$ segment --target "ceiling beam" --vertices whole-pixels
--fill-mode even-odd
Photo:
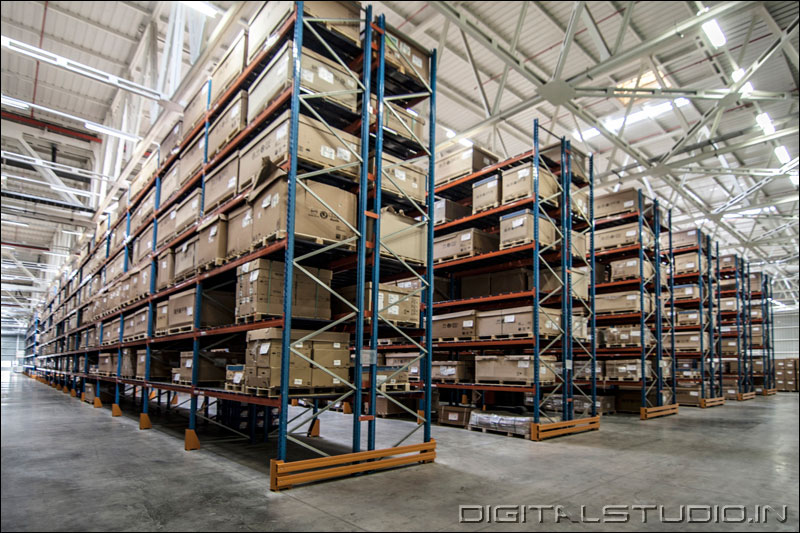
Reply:
[[[57,13],[112,36],[115,38],[125,41],[132,45],[138,43],[138,37],[126,34],[119,30],[113,29],[87,18],[66,9],[56,4],[49,2],[36,1],[35,3],[43,6],[47,4],[47,10]]]
[[[674,100],[680,98],[695,100],[720,101],[734,93],[736,100],[743,102],[768,101],[798,101],[800,98],[795,91],[761,91],[757,90],[743,94],[735,93],[728,89],[703,89],[687,87],[675,88],[664,88],[660,87],[654,88],[628,88],[616,86],[603,87],[595,86],[585,86],[575,88],[575,97],[608,98],[625,98]]]

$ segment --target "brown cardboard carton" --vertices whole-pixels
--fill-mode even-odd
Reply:
[[[226,383],[236,385],[245,385],[245,365],[240,364],[232,365],[228,364],[230,365],[226,365],[226,370],[225,379]]]
[[[429,82],[430,77],[429,66],[429,53],[426,49],[412,41],[408,36],[392,33],[390,30],[386,35],[385,58],[386,63],[391,66],[411,77]]]
[[[199,232],[196,250],[196,266],[199,268],[209,265],[218,265],[223,263],[227,253],[227,222],[226,215],[220,214],[210,218],[202,223],[199,227]]]
[[[605,379],[612,381],[622,381],[627,380],[634,381],[638,381],[642,379],[642,369],[641,360],[637,359],[609,359],[605,364]],[[649,378],[653,375],[652,366],[652,361],[647,360],[645,366],[645,376]]]
[[[700,287],[697,285],[676,285],[673,292],[673,296],[676,301],[683,300],[688,300],[695,299],[699,298],[700,294]]]
[[[695,253],[686,253],[684,254],[679,254],[675,255],[675,275],[690,273],[698,273],[698,255]],[[707,260],[703,255],[701,263],[702,272],[707,272]]]
[[[598,328],[598,335],[601,345],[606,347],[633,346],[641,347],[641,331],[639,325],[633,326],[619,326]],[[649,347],[656,341],[649,328],[645,328],[645,335],[646,343]]]
[[[180,161],[176,160],[161,178],[160,188],[160,205],[163,205],[176,194],[180,186]]]
[[[196,255],[198,243],[198,237],[194,237],[175,247],[174,258],[174,278],[178,280],[182,279],[188,275],[194,273],[196,269]]]
[[[201,204],[201,196],[202,192],[200,188],[196,188],[193,192],[186,197],[178,206],[174,222],[174,230],[175,234],[180,234],[187,228],[195,223],[200,217],[202,213]],[[161,229],[159,225],[159,231]]]
[[[141,265],[148,257],[152,250],[154,226],[152,222],[134,241],[133,246],[133,263],[136,265]]]
[[[490,273],[490,290],[489,294],[494,295],[532,290],[532,270],[528,268],[517,268],[508,270]],[[467,283],[463,282],[462,287]]]
[[[250,88],[246,117],[249,124],[279,95],[292,85],[293,75],[293,42],[288,40]],[[353,77],[336,62],[304,47],[301,54],[301,89],[311,93],[324,93],[355,91],[357,84]],[[355,113],[358,96],[355,92],[327,96],[323,97]]]
[[[675,349],[679,352],[700,352],[701,335],[697,332],[675,332]],[[703,333],[702,338],[704,347],[709,347],[709,340],[708,333]],[[665,342],[670,342],[669,337],[665,335]],[[725,347],[723,342],[723,349]]]
[[[497,235],[484,232],[473,228],[463,230],[434,238],[434,261],[441,260],[463,256],[469,256],[498,250],[499,239]]]
[[[280,369],[282,356],[282,328],[266,328],[258,330],[252,330],[247,332],[247,357],[246,361],[248,366],[265,367]],[[301,354],[311,360],[313,351],[313,341],[299,341],[312,332],[303,330],[292,330],[291,334],[292,344],[292,350],[289,355],[289,367],[310,368],[311,364],[296,353]]]
[[[533,163],[529,162],[524,164],[507,169],[501,171],[502,175],[502,203],[506,204],[518,199],[532,196],[534,191],[533,174]],[[558,203],[560,198],[558,182],[553,174],[546,168],[540,165],[539,170],[539,195],[540,199],[549,201],[552,203]]]
[[[689,326],[700,325],[700,318],[698,310],[689,310],[687,311],[681,311],[677,312],[677,326]]]
[[[153,213],[155,197],[155,188],[151,188],[139,205],[135,209],[131,217],[131,228],[134,232],[141,228],[141,226],[148,222]]]
[[[290,367],[289,372],[289,384],[290,388],[299,387],[312,387],[312,369],[309,367]],[[269,375],[269,387],[280,387],[281,378],[280,377],[281,371],[280,367],[271,367]]]
[[[427,178],[426,171],[417,166],[410,164],[404,164],[403,161],[385,152],[382,154],[382,164],[383,174],[381,180],[382,192],[390,192],[399,196],[403,194],[414,200],[419,204],[424,204],[426,200]],[[374,156],[370,162],[370,168],[374,173]],[[436,215],[436,208],[434,208],[434,218]]]
[[[253,224],[252,207],[245,205],[231,212],[228,219],[226,240],[227,242],[227,256],[235,256],[249,250],[253,240]]]
[[[739,343],[736,338],[726,337],[721,338],[721,353],[728,355],[734,355],[738,353],[739,347]]]
[[[281,315],[283,311],[284,263],[263,259],[258,259],[237,267],[237,277],[236,292],[237,296],[236,313],[237,318],[258,314]]]
[[[400,324],[410,324],[416,327],[419,326],[420,308],[420,294],[413,294],[413,289],[405,289],[388,283],[380,285],[378,293],[378,309],[386,309],[379,315],[385,320]],[[365,298],[364,309],[367,316],[372,317],[372,282],[367,282],[364,289]],[[339,293],[351,303],[356,305],[356,286],[341,289]],[[336,299],[334,304],[337,315],[351,312],[351,309]]]
[[[477,332],[477,320],[476,311],[471,310],[457,312],[433,316],[433,330],[432,334],[433,338],[455,339],[475,339]]]
[[[417,353],[399,352],[401,353],[387,353],[385,356],[385,365],[391,367],[401,367],[408,364],[407,371],[411,380],[418,380],[420,377],[420,360],[415,360],[420,355]]]
[[[390,133],[418,143],[419,144],[425,140],[425,120],[419,115],[410,113],[405,109],[391,102],[384,102],[384,108],[383,119],[384,129]],[[371,94],[370,109],[370,125],[374,127],[377,117],[377,112],[376,97]]]
[[[465,427],[469,424],[470,415],[473,409],[470,407],[464,407],[444,405],[439,407],[438,420],[440,425],[450,425],[460,427]]]
[[[394,256],[382,246],[387,246],[398,256],[409,262],[418,263],[424,263],[427,258],[427,229],[416,220],[399,212],[390,207],[386,207],[381,210],[381,233],[382,255]],[[369,224],[367,235],[369,241],[374,240],[374,225]],[[416,225],[418,226],[411,229],[406,229]]]
[[[149,379],[160,379],[169,378],[172,366],[169,360],[169,353],[158,350],[151,350],[150,370]],[[135,376],[140,379],[146,378],[146,362],[147,352],[143,348],[136,351],[136,372]]]
[[[470,208],[448,199],[440,199],[435,201],[434,206],[434,224],[440,224],[453,221],[468,216],[471,212]]]
[[[622,280],[635,278],[639,278],[639,258],[629,258],[610,262],[610,277],[612,281]],[[642,265],[644,275],[644,279],[650,279],[654,274],[653,264],[646,260]]]
[[[234,295],[228,291],[210,290],[203,290],[200,327],[203,328],[230,324],[234,322]],[[194,321],[195,303],[195,288],[169,296],[169,329],[193,326]]]
[[[105,375],[117,375],[117,354],[101,353],[98,359],[98,373]]]
[[[498,157],[476,146],[472,146],[464,148],[445,156],[437,156],[435,166],[435,184],[438,185],[466,175],[471,174],[498,162]]]
[[[356,227],[356,216],[357,200],[356,195],[333,186],[310,180],[306,185],[319,197],[325,199],[330,209],[324,205],[303,187],[297,187],[295,196],[296,204],[295,231],[298,236],[315,239],[317,238],[340,241],[355,235],[351,227]],[[286,232],[286,207],[288,184],[285,178],[279,177],[260,190],[253,205],[253,242]]]
[[[186,150],[182,153],[178,170],[178,180],[177,184],[178,188],[186,184],[195,173],[200,170],[204,163],[206,140],[206,136],[202,130],[199,135],[189,145]]]
[[[207,213],[220,204],[231,198],[237,193],[239,164],[238,152],[236,152],[223,163],[213,171],[210,175],[205,177],[204,208],[204,212]]]
[[[356,154],[360,154],[360,139],[341,130],[336,130],[337,135],[333,135],[326,125],[312,118],[301,114],[298,127],[298,151],[299,159],[316,167],[329,168],[342,166],[356,161]],[[265,164],[265,157],[272,165],[279,166],[289,159],[289,133],[290,111],[286,111],[269,125],[264,131],[240,151],[240,177],[239,184],[240,190],[256,180]],[[358,165],[339,169],[335,172],[355,179],[358,175]]]
[[[595,231],[595,246],[596,250],[603,250],[618,247],[634,245],[639,243],[639,235],[638,224],[634,223]],[[647,228],[642,228],[642,239],[645,247],[650,247],[653,243],[653,236],[651,231]]]
[[[721,298],[719,302],[720,310],[724,312],[733,311],[737,311],[737,298]]]
[[[438,276],[434,276],[434,294],[433,296],[434,302],[443,301],[452,299],[450,296],[450,283],[448,279]],[[414,277],[414,278],[399,280],[394,283],[399,287],[409,289],[418,289],[422,288],[423,284],[418,278]]]
[[[238,92],[234,98],[227,106],[210,127],[208,135],[208,150],[207,155],[209,161],[234,137],[247,126],[247,110],[248,92],[243,90]]]
[[[349,383],[349,368],[327,368],[327,372],[319,368],[311,368],[311,386],[316,387],[347,387],[346,383]],[[329,372],[335,374],[337,377],[332,376]]]
[[[177,207],[174,206],[164,213],[158,218],[157,235],[157,246],[160,248],[176,236],[176,227]]]
[[[630,313],[642,311],[648,313],[653,310],[651,295],[647,294],[642,295],[637,291],[626,291],[617,293],[599,294],[595,296],[595,308],[597,313],[622,313],[626,312]],[[640,308],[641,303],[640,296],[644,297],[644,309]]]
[[[489,338],[498,337],[503,335],[503,309],[498,310],[482,311],[477,313],[477,335],[481,338]]]
[[[690,247],[697,246],[698,242],[697,229],[690,229],[692,230],[676,231],[672,231],[672,242],[673,250]],[[669,246],[669,233],[663,233],[660,238],[660,243],[662,250],[668,250]],[[703,239],[701,232],[701,239]]]
[[[213,357],[213,352],[209,353],[202,351],[198,354],[196,371],[197,375],[197,382],[224,381],[226,374],[226,360],[222,358]],[[184,352],[180,352],[180,369],[181,381],[191,381],[195,363],[192,350]]]
[[[492,286],[491,280],[492,278],[492,274],[477,274],[479,275],[467,276],[461,279],[461,298],[470,298],[493,295],[491,288]]]
[[[509,247],[533,242],[534,238],[534,217],[529,208],[518,212],[502,216],[500,219],[500,243],[501,249]],[[550,221],[543,217],[539,217],[539,235],[540,247],[548,246],[554,243],[556,238],[556,230],[554,225]]]
[[[168,249],[161,253],[158,258],[156,274],[156,287],[158,291],[171,285],[174,278],[174,256],[172,250]]]
[[[475,382],[518,382],[531,383],[534,379],[535,361],[533,355],[508,355],[504,356],[475,356]],[[554,356],[541,356],[539,366],[539,378],[541,384],[555,383],[555,375],[553,369]]]
[[[604,196],[595,199],[594,211],[594,215],[596,219],[624,213],[635,212],[638,210],[638,192],[635,188]]]
[[[128,348],[124,348],[122,351],[122,355],[121,366],[119,374],[120,377],[126,377],[131,378],[135,377],[135,371],[136,367],[135,358],[136,350]]]
[[[184,135],[182,125],[182,121],[178,121],[169,132],[160,144],[160,155],[161,160],[165,160],[178,151],[179,147]]]
[[[461,382],[471,381],[474,376],[474,361],[459,361],[453,360],[451,361],[431,361],[431,378],[437,380]]]
[[[211,93],[210,100],[212,108],[216,107],[218,99],[223,93],[233,82],[244,69],[247,64],[248,40],[248,32],[244,31],[230,47],[226,53],[217,65],[212,75],[211,84]]]
[[[736,255],[725,255],[719,257],[719,266],[720,270],[734,269],[736,265]]]
[[[205,117],[208,101],[208,83],[204,81],[197,92],[192,98],[184,109],[183,120],[185,126],[184,130],[188,133],[201,119]]]
[[[501,184],[499,176],[491,176],[472,184],[472,213],[477,213],[500,205],[501,201]]]

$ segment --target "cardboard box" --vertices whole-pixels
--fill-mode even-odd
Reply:
[[[675,275],[690,273],[698,273],[698,255],[695,253],[686,253],[684,254],[678,254],[674,256],[675,266]],[[707,261],[705,256],[702,256],[701,267],[703,272],[707,272]]]
[[[731,254],[732,255],[725,255],[719,257],[719,266],[720,270],[735,269],[736,265],[736,256]]]
[[[638,211],[638,192],[635,188],[604,196],[599,198],[595,197],[594,211],[594,215],[596,219],[607,217],[613,215],[634,212]]]
[[[174,224],[174,230],[175,234],[180,234],[190,226],[195,224],[202,214],[201,198],[202,192],[201,188],[197,188],[181,202],[177,208]],[[159,231],[161,229],[159,225]]]
[[[642,378],[642,369],[641,360],[637,359],[610,359],[605,362],[605,379],[612,381],[640,381]],[[652,360],[645,360],[645,375],[648,379],[653,375],[652,364]]]
[[[638,291],[626,291],[617,293],[599,294],[595,296],[595,310],[599,313],[631,313],[643,311],[647,314],[653,310],[653,302],[650,294],[641,295]],[[644,309],[641,309],[641,303],[640,296],[644,297]]]
[[[474,361],[453,360],[449,361],[431,361],[431,378],[437,380],[461,382],[471,382],[474,377]]]
[[[672,242],[673,250],[696,246],[698,245],[698,230],[694,229],[689,230],[679,231],[672,231]],[[660,236],[660,244],[662,250],[669,250],[669,233],[665,233]],[[701,232],[700,239],[704,241],[704,239]]]
[[[433,298],[434,302],[443,301],[452,299],[450,295],[450,281],[446,278],[435,276],[433,285],[434,293]],[[422,288],[423,284],[417,277],[407,279],[398,280],[394,283],[399,287],[409,289],[418,289]]]
[[[252,207],[245,205],[231,212],[228,219],[226,240],[227,244],[227,257],[236,256],[244,252],[249,251],[250,247],[253,242],[253,224]]]
[[[734,355],[738,353],[739,349],[739,343],[736,338],[726,337],[722,337],[720,345],[722,354],[730,355]]]
[[[521,198],[532,197],[534,192],[533,163],[529,162],[502,171],[502,203],[506,204]],[[545,167],[540,164],[539,171],[539,199],[557,204],[560,200],[558,182],[553,174]]]
[[[435,185],[445,183],[466,175],[471,174],[498,162],[499,158],[493,154],[483,149],[473,145],[444,156],[437,155],[435,165]]]
[[[441,224],[462,218],[470,215],[471,211],[469,207],[460,204],[448,199],[440,199],[435,201],[434,206],[434,224]]]
[[[295,232],[297,236],[315,239],[319,238],[334,241],[341,241],[353,236],[354,232],[349,228],[357,226],[356,214],[357,206],[357,199],[356,195],[333,186],[309,180],[306,184],[319,198],[324,198],[332,210],[325,206],[303,187],[297,187],[295,196],[296,202]],[[288,195],[288,181],[281,177],[253,191],[257,194],[253,207],[253,241],[257,242],[274,235],[280,235],[286,231],[286,203]]]
[[[626,246],[634,245],[639,243],[639,231],[637,223],[633,223],[599,230],[595,231],[595,250],[601,250]],[[653,243],[653,236],[651,231],[647,228],[642,227],[642,238],[644,246],[647,248],[651,247]]]
[[[501,201],[501,184],[499,176],[491,176],[472,184],[472,214],[477,213],[500,205]]]
[[[426,49],[412,41],[407,36],[393,33],[389,30],[386,35],[385,60],[387,64],[410,77],[429,83],[430,79],[430,62],[429,53]]]
[[[117,375],[117,354],[101,353],[98,359],[98,373],[105,375]]]
[[[198,91],[189,102],[184,109],[183,120],[185,126],[184,130],[188,132],[202,119],[204,119],[207,108],[208,100],[208,82],[203,82]]]
[[[171,285],[174,278],[174,255],[171,249],[168,249],[161,253],[158,258],[156,274],[156,289],[161,290]]]
[[[223,93],[234,81],[244,69],[247,64],[248,46],[248,32],[244,31],[230,47],[217,65],[212,75],[211,82],[211,93],[210,100],[212,108],[216,107],[218,99]]]
[[[724,312],[733,311],[737,311],[738,305],[737,306],[738,299],[734,297],[735,298],[721,298],[719,301],[720,310]]]
[[[477,332],[479,337],[524,337],[533,335],[533,305],[513,308],[479,312],[477,316],[478,327]],[[540,308],[539,317],[539,336],[554,336],[560,334],[561,313],[560,309]]]
[[[379,309],[389,308],[379,314],[383,319],[397,324],[408,324],[419,328],[420,308],[420,294],[410,295],[415,291],[403,288],[388,283],[379,285],[378,298],[378,305]],[[372,282],[366,282],[364,291],[365,297],[364,307],[366,316],[372,317]],[[342,288],[338,293],[356,306],[356,286]],[[351,312],[351,309],[336,299],[334,305],[337,315]]]
[[[262,259],[258,259],[237,267],[236,310],[236,316],[241,317],[256,314],[266,314],[279,316],[283,313],[284,263]],[[298,269],[295,269],[293,279],[292,316],[302,318],[313,318],[327,320],[331,318],[331,293]],[[333,275],[330,270],[306,267],[313,275],[329,286]]]
[[[641,347],[641,331],[639,325],[623,326],[617,326],[597,328],[600,345],[606,347],[620,347],[630,346]],[[645,328],[645,333],[646,345],[650,346],[656,341],[649,328]]]
[[[289,372],[289,384],[290,388],[299,387],[312,387],[312,368],[308,367],[290,367]],[[269,388],[280,387],[280,367],[271,367],[269,374]]]
[[[348,368],[328,368],[327,371],[317,368],[311,368],[311,387],[322,387],[327,388],[332,387],[336,388],[347,387],[346,383],[350,382]],[[332,376],[330,373],[334,373],[337,377]]]
[[[204,290],[202,295],[200,327],[204,328],[232,324],[234,320],[234,296],[231,292],[215,290]],[[183,292],[171,295],[169,299],[169,329],[193,326],[194,321],[195,301],[195,288]]]
[[[207,157],[209,161],[233,138],[247,126],[247,109],[248,95],[247,91],[243,90],[238,92],[222,113],[216,119],[209,129],[208,136],[208,148]]]
[[[162,247],[176,236],[176,227],[177,207],[173,206],[168,211],[164,213],[158,218],[157,235],[157,247]]]
[[[439,407],[438,418],[439,425],[448,425],[460,427],[466,427],[468,424],[470,419],[470,415],[473,409],[470,407],[464,407],[443,405]]]
[[[693,387],[679,387],[676,391],[676,402],[680,405],[700,405],[700,401],[702,398],[702,390],[698,385]],[[706,389],[708,390],[708,385],[706,385]]]
[[[699,332],[675,332],[675,349],[679,352],[699,352],[701,337]],[[709,347],[709,338],[708,333],[702,333],[703,347]],[[669,337],[665,335],[665,342],[670,342]]]
[[[683,300],[687,300],[696,299],[700,297],[700,286],[693,284],[688,284],[684,285],[674,285],[673,296],[676,301]]]
[[[383,123],[385,132],[402,137],[417,144],[424,143],[425,139],[425,120],[418,114],[414,114],[410,113],[405,109],[391,102],[384,101]],[[373,128],[377,119],[377,112],[376,97],[371,94],[370,107],[370,124]]]
[[[279,373],[282,357],[282,328],[264,328],[259,330],[252,330],[247,333],[247,348],[246,365],[254,367],[266,367],[275,368]],[[311,368],[310,363],[296,354],[296,351],[309,359],[312,359],[314,341],[299,342],[299,339],[303,338],[312,332],[303,330],[291,330],[292,350],[289,355],[289,366],[293,368]]]
[[[131,217],[131,228],[134,232],[141,228],[141,226],[148,222],[154,212],[155,198],[155,187],[153,187],[144,197],[143,199],[134,211]]]
[[[512,355],[498,356],[493,355],[489,356],[475,356],[475,381],[479,383],[484,382],[492,382],[509,383],[513,382],[532,383],[534,379],[535,362],[533,355]],[[555,382],[555,374],[552,366],[556,359],[554,356],[540,356],[539,369],[539,378],[540,384],[549,384]]]
[[[160,152],[159,156],[160,160],[164,161],[179,150],[180,145],[184,135],[183,134],[182,122],[180,119],[170,131],[160,144]]]
[[[196,369],[197,377],[197,382],[210,382],[224,381],[226,374],[226,359],[213,357],[213,352],[209,352],[201,351],[197,359],[197,368],[193,369],[194,363],[193,351],[180,352],[180,381],[192,381],[192,374]]]
[[[134,265],[140,265],[148,258],[153,246],[153,236],[154,226],[151,222],[148,227],[134,240],[132,253]]]
[[[498,235],[487,233],[477,229],[471,228],[434,238],[434,261],[441,260],[463,256],[470,256],[498,250],[499,240]]]
[[[245,385],[245,365],[241,364],[237,364],[235,365],[226,365],[226,370],[225,379],[226,383],[236,385]]]
[[[420,378],[420,360],[414,360],[419,357],[419,353],[399,352],[401,353],[387,353],[385,356],[385,364],[389,367],[402,367],[408,364],[407,371],[410,379],[417,380]]]
[[[639,266],[640,262],[638,258],[629,258],[610,262],[610,277],[611,281],[639,278],[640,271]],[[644,279],[650,279],[654,274],[654,269],[651,262],[647,261],[642,263],[642,268],[644,275]]]
[[[175,247],[174,258],[174,280],[180,280],[195,272],[196,268],[196,257],[198,242],[198,237],[194,237]]]
[[[336,130],[338,137],[332,134],[326,125],[301,113],[298,128],[298,152],[301,162],[327,169],[356,161],[354,153],[360,154],[360,138],[340,130]],[[289,132],[290,112],[288,110],[270,124],[265,130],[240,151],[239,185],[240,190],[257,180],[265,163],[265,157],[273,166],[279,166],[289,160]],[[337,173],[353,179],[358,178],[358,165],[336,170]]]
[[[236,152],[218,167],[208,176],[204,179],[205,184],[204,201],[204,212],[208,213],[216,207],[237,194],[238,186],[239,160],[238,152]]]
[[[206,138],[205,134],[202,130],[198,135],[188,146],[181,156],[178,168],[178,179],[177,186],[179,188],[186,184],[195,173],[200,170],[204,164],[204,160],[206,143]]]
[[[687,311],[681,311],[677,312],[677,326],[700,326],[700,316],[698,310],[689,310]]]
[[[293,41],[288,40],[250,87],[246,118],[249,124],[279,95],[292,85],[293,75],[293,63],[292,59]],[[337,63],[303,46],[301,54],[301,88],[311,93],[324,93],[354,91],[357,85],[352,76]],[[358,95],[354,92],[347,94],[339,94],[322,97],[352,112],[356,111]]]
[[[196,249],[196,267],[200,268],[210,265],[221,265],[226,257],[227,251],[227,220],[225,214],[221,214],[213,216],[209,219],[204,221],[198,228],[199,232]]]
[[[413,164],[406,164],[401,160],[385,152],[382,156],[382,164],[383,174],[381,180],[382,193],[389,192],[400,196],[404,194],[422,206],[426,201],[427,179],[426,171]],[[374,173],[375,157],[370,159],[370,169]],[[434,206],[434,218],[437,210]]]
[[[381,210],[381,243],[386,245],[396,254],[408,262],[421,264],[427,261],[427,229],[423,224],[412,229],[405,229],[420,223],[413,218],[405,215],[401,212],[396,212],[392,207],[386,207]],[[374,239],[374,225],[368,221],[367,238],[371,243]],[[382,247],[381,252],[384,256],[394,256]]]
[[[434,339],[474,339],[477,335],[477,313],[473,310],[467,310],[458,312],[438,315],[433,315],[432,320],[433,328],[432,335]]]
[[[160,184],[160,205],[164,205],[169,200],[176,194],[180,186],[180,160],[176,160],[164,174],[161,179]]]

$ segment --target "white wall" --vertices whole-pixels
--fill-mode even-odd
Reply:
[[[800,318],[798,311],[786,312],[788,313],[774,312],[775,322],[774,328],[775,332],[775,343],[775,359],[798,358],[798,345],[800,342],[800,326],[798,325]]]

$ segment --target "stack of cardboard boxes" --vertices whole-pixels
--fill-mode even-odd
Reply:
[[[798,392],[798,359],[775,359],[775,376],[776,390],[784,392]]]

